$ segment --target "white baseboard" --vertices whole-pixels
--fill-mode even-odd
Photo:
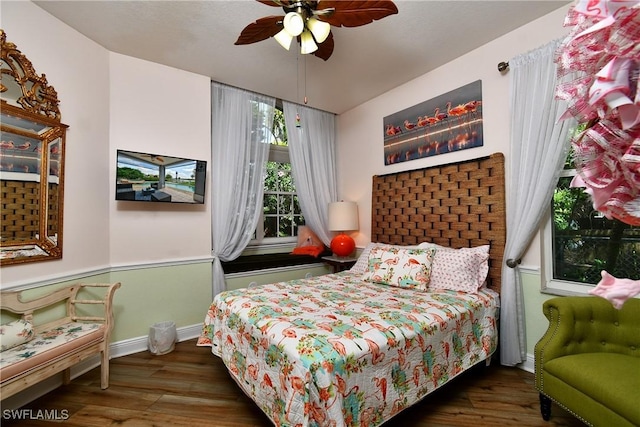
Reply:
[[[110,354],[111,358],[116,358],[149,350],[148,349],[148,336],[142,336],[110,344]],[[197,324],[189,326],[176,329],[178,343],[179,342],[199,337],[202,330],[202,324]],[[99,361],[81,373],[83,373],[99,365]]]
[[[17,409],[29,403],[59,387],[63,383],[61,374],[49,378],[38,383],[6,399],[2,399],[2,409]],[[144,351],[148,351],[148,336],[143,336],[113,343],[110,346],[110,358],[112,359]],[[74,379],[95,368],[100,365],[100,356],[96,355],[81,362],[71,368],[71,378]],[[184,341],[196,338],[200,335],[202,328],[202,324],[196,324],[186,327],[176,328],[177,338],[178,342]]]
[[[531,373],[535,373],[535,362],[534,355],[531,354],[527,354],[527,357],[525,361],[520,364],[516,365],[519,368]]]

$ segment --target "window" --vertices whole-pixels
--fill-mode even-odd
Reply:
[[[297,240],[298,225],[304,225],[304,219],[302,215],[292,176],[284,114],[280,108],[276,108],[272,132],[272,139],[269,156],[266,168],[263,209],[261,218],[258,223],[251,246],[275,245],[284,244],[289,245]]]
[[[640,280],[640,227],[628,225],[616,220],[610,220],[594,209],[589,195],[581,188],[570,188],[570,183],[576,173],[569,154],[565,166],[555,190],[551,206],[551,215],[544,232],[545,278],[545,290],[555,293],[577,292],[585,293],[601,280],[600,271],[605,270],[616,277]]]

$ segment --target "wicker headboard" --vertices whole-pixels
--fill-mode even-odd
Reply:
[[[454,248],[469,247],[490,244],[488,287],[500,293],[501,281],[501,270],[506,236],[504,156],[501,152],[490,156],[461,162],[378,176],[373,177],[371,242],[404,245],[414,245],[425,241]]]

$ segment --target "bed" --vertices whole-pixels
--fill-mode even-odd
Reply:
[[[212,353],[222,359],[232,377],[277,426],[378,426],[475,365],[489,362],[497,349],[500,281],[500,269],[505,243],[504,156],[497,153],[490,156],[463,162],[373,177],[371,240],[352,269],[339,273],[224,292],[215,297],[206,315],[198,345],[211,347]]]

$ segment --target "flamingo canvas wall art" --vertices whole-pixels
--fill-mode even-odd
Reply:
[[[482,146],[483,142],[482,89],[481,79],[383,118],[384,144],[384,161],[386,165]]]

